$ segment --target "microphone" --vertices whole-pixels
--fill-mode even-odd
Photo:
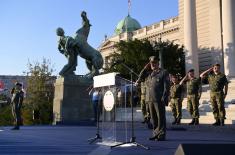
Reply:
[[[124,59],[118,59],[114,61],[114,63],[109,67],[112,68],[118,64],[122,63],[126,60]]]

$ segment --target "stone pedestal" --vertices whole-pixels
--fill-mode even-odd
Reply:
[[[58,124],[66,124],[70,125],[74,124],[78,124],[82,122],[91,120],[92,117],[93,119],[93,112],[91,100],[87,91],[86,90],[91,84],[92,86],[92,80],[89,80],[79,76],[71,76],[67,77],[58,77],[54,85],[55,87],[55,94],[53,104],[53,113],[54,117],[53,120],[53,124],[57,125]]]

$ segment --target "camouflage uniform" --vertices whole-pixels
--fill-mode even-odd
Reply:
[[[148,92],[147,88],[148,89],[147,85],[147,81],[143,81],[142,83],[141,81],[141,108],[145,123],[146,121],[147,123],[150,119],[150,113],[149,108],[148,101],[146,101],[146,93]]]
[[[24,92],[22,90],[18,90],[15,88],[13,88],[11,92],[12,92],[12,97],[11,102],[12,108],[12,112],[15,123],[15,128],[16,126],[17,130],[22,123],[21,112],[22,102],[23,104]]]
[[[187,104],[188,110],[193,119],[193,120],[197,120],[198,122],[199,114],[199,108],[198,110],[199,104],[199,90],[201,86],[201,79],[193,78],[192,80],[188,80],[186,83],[187,87]]]
[[[210,74],[208,78],[209,83],[211,91],[210,94],[210,100],[212,105],[213,115],[214,113],[214,117],[217,121],[219,119],[223,121],[225,119],[226,111],[225,113],[224,102],[224,91],[223,93],[224,86],[228,84],[228,81],[225,75],[221,73],[217,74]]]
[[[177,120],[180,121],[180,120],[182,116],[182,96],[181,98],[182,90],[182,86],[179,84],[173,84],[170,89],[170,106],[172,110],[172,113],[175,119],[175,122],[172,124],[175,124]],[[179,123],[181,122],[177,122]]]

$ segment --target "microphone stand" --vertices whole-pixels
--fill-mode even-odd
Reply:
[[[130,72],[131,78],[131,134],[132,136],[129,142],[125,142],[115,145],[111,146],[111,148],[112,148],[123,145],[128,144],[135,144],[133,145],[141,147],[148,150],[150,149],[150,148],[141,144],[137,142],[136,143],[136,138],[134,134],[134,127],[133,112],[133,74],[134,74],[138,77],[140,76],[134,72],[133,69],[132,69],[123,62],[120,63]]]

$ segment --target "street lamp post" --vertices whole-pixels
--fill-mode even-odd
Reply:
[[[159,52],[159,60],[160,58],[159,64],[160,68],[164,69],[162,68],[164,68],[163,61],[163,52],[162,54],[163,50],[161,38],[161,35],[158,39],[158,42],[160,46],[157,47],[157,49]]]

